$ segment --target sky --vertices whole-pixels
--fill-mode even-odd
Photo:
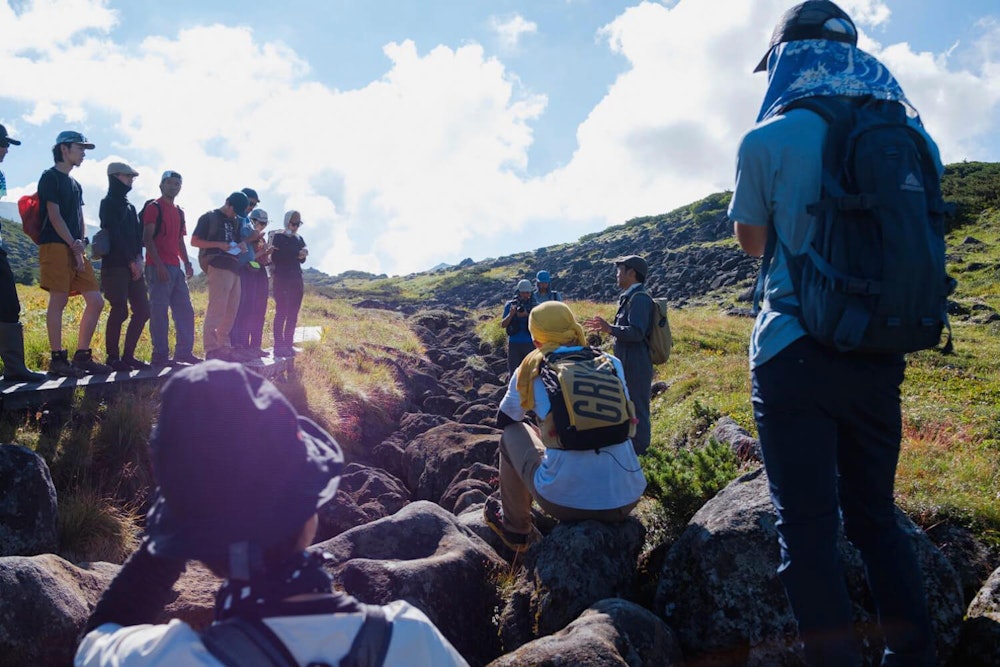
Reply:
[[[751,74],[781,13],[795,3],[789,0],[297,0],[253,4],[228,0],[174,0],[168,3],[101,0],[0,0],[0,122],[24,145],[12,147],[4,163],[9,202],[35,190],[38,175],[51,164],[51,148],[59,131],[76,128],[97,145],[73,174],[83,185],[87,223],[95,226],[110,161],[125,161],[140,172],[130,199],[137,205],[158,194],[159,175],[170,168],[185,177],[179,200],[191,223],[241,187],[254,187],[275,226],[291,208],[302,212],[310,266],[333,275],[351,269],[399,276],[470,258],[477,261],[566,242],[639,216],[664,213],[733,186],[736,147],[757,116],[767,76]],[[842,0],[861,32],[859,46],[889,66],[940,147],[945,163],[967,160],[1000,161],[1000,2],[984,0]]]

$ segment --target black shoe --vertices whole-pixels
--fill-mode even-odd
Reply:
[[[130,366],[131,369],[136,370],[145,370],[151,368],[150,364],[137,359],[133,357],[125,357],[121,360]]]
[[[87,373],[70,363],[68,359],[68,354],[66,350],[62,350],[57,352],[52,352],[48,373],[49,375],[78,379],[85,377]]]
[[[128,373],[133,370],[132,366],[126,361],[122,359],[107,359],[107,365],[111,367],[115,372],[121,372]]]
[[[113,371],[111,367],[93,360],[91,350],[87,349],[86,350],[80,349],[75,353],[72,361],[72,365],[81,370],[86,374],[97,375],[102,375],[109,374]]]
[[[186,353],[188,354],[175,355],[172,361],[176,364],[180,364],[193,365],[200,363],[205,360],[196,356],[191,353]]]

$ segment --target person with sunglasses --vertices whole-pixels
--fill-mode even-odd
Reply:
[[[274,357],[294,357],[293,338],[304,291],[304,286],[301,266],[309,254],[305,242],[297,232],[303,223],[300,212],[295,210],[287,211],[284,217],[284,231],[275,234],[272,242],[274,247],[272,258],[273,266],[273,291],[275,303],[275,315],[273,323],[274,345]]]

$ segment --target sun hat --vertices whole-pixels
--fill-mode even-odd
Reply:
[[[317,508],[335,496],[344,462],[342,451],[331,435],[309,419],[300,416],[273,383],[239,364],[210,360],[175,372],[163,387],[160,413],[150,443],[157,490],[146,520],[152,554],[195,559],[232,559],[234,553],[258,553],[295,535]]]
[[[129,176],[137,176],[140,174],[126,163],[120,162],[111,162],[107,168],[107,175],[110,176],[121,174]]]
[[[827,0],[808,0],[788,9],[775,26],[768,48],[754,72],[767,70],[767,61],[773,49],[780,43],[813,39],[824,39],[848,43],[853,45],[857,45],[857,30],[849,15],[834,3]]]
[[[616,258],[611,262],[616,265],[622,265],[635,271],[640,282],[642,282],[648,274],[648,265],[645,259],[637,255],[628,255]]]
[[[0,124],[0,145],[19,145],[22,143],[20,141],[10,137],[6,128],[4,125]]]
[[[86,149],[94,149],[95,145],[89,142],[83,134],[77,131],[71,131],[67,130],[59,133],[54,144],[57,145],[67,143],[81,144]]]
[[[250,212],[249,217],[250,220],[261,222],[267,224],[269,221],[269,217],[267,211],[263,209],[257,208]]]

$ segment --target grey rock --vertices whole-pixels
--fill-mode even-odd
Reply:
[[[26,447],[4,443],[0,448],[0,556],[27,556],[56,551],[58,547],[57,506],[56,492],[46,463],[42,458]]]
[[[589,667],[647,666],[666,667],[683,664],[679,645],[671,629],[650,611],[633,603],[616,598],[597,601],[563,629],[551,635],[534,640],[490,663],[489,667],[519,667],[525,665],[545,665],[549,667],[576,667],[582,665]]]

